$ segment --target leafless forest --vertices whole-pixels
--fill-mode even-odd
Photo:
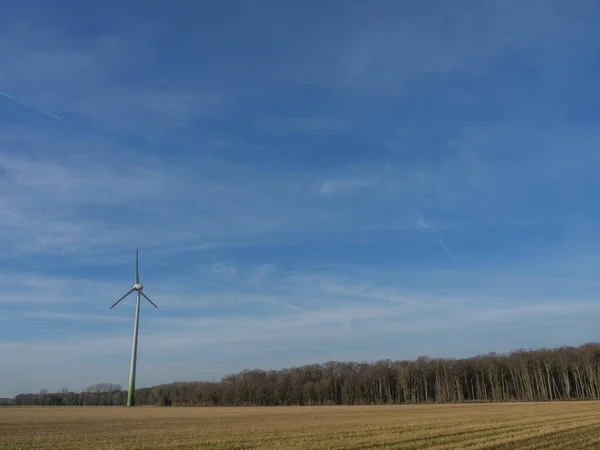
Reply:
[[[236,374],[225,376],[220,382],[180,382],[136,389],[136,404],[167,406],[267,406],[290,405],[349,405],[484,402],[570,400],[600,399],[600,343],[590,343],[577,347],[563,347],[556,349],[520,350],[504,355],[490,354],[464,359],[445,359],[421,357],[413,361],[397,361],[385,360],[372,363],[330,362],[278,370],[246,370]],[[3,399],[2,404],[25,405],[125,405],[127,393],[118,384],[100,383],[91,386],[83,392],[74,392],[64,389],[57,393],[19,394],[13,399]]]

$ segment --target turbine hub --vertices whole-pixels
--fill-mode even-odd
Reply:
[[[137,284],[134,284],[133,289],[137,291],[141,291],[143,289],[143,285],[139,283],[135,283]]]

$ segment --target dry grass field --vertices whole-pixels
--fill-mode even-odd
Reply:
[[[18,407],[0,408],[0,449],[165,449],[169,448],[192,449],[300,449],[366,449],[370,448],[421,449],[545,449],[566,448],[571,449],[600,448],[600,402],[570,402],[562,403],[383,406],[327,407],[224,408],[82,407]]]

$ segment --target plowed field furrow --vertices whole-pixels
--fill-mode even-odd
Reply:
[[[349,449],[430,449],[447,450],[470,449],[476,450],[537,449],[573,449],[600,448],[600,402],[493,404],[329,407],[231,408],[176,408],[60,407],[56,408],[22,407],[0,408],[0,449],[168,449]]]

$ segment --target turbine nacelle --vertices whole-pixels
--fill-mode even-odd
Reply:
[[[116,302],[108,309],[111,309],[128,296],[132,293],[136,291],[143,297],[158,310],[158,306],[152,302],[152,300],[142,291],[144,286],[140,283],[139,278],[138,250],[136,247],[136,263],[135,278],[135,282],[132,288]]]

